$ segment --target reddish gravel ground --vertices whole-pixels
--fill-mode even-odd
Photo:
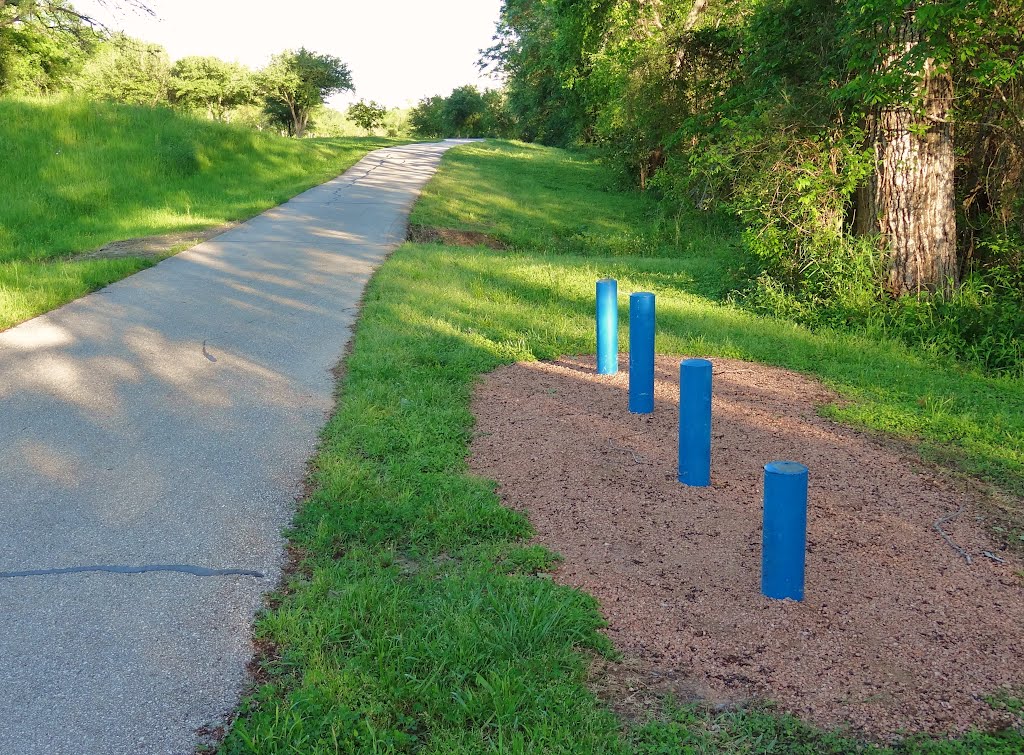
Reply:
[[[477,425],[470,463],[474,472],[498,480],[505,503],[528,513],[539,541],[565,557],[555,579],[597,596],[609,624],[608,634],[634,670],[641,663],[649,677],[687,680],[682,686],[715,701],[775,700],[784,709],[823,727],[844,727],[875,740],[912,732],[954,733],[1015,723],[983,702],[986,695],[1024,685],[1024,589],[1020,561],[1002,552],[1003,564],[982,555],[995,548],[979,524],[969,484],[944,477],[872,437],[817,416],[815,407],[837,397],[807,377],[762,365],[714,359],[713,481],[710,489],[687,488],[676,483],[678,358],[658,357],[655,415],[638,416],[627,413],[627,375],[597,376],[592,356],[547,363],[522,363],[497,369],[478,387],[473,404]],[[760,595],[760,533],[763,464],[783,459],[801,461],[811,468],[806,601],[771,601]],[[970,566],[932,527],[939,520],[962,509],[945,527],[953,541],[973,557]]]

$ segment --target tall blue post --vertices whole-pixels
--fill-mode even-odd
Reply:
[[[768,598],[803,600],[804,593],[808,489],[808,468],[800,463],[788,461],[776,461],[765,465],[762,552],[762,593]]]
[[[688,359],[680,362],[680,406],[678,462],[678,481],[684,485],[704,487],[710,485],[711,463],[712,381],[712,363],[705,359]]]
[[[607,375],[616,374],[618,370],[618,314],[617,283],[615,279],[606,278],[597,281],[596,288],[597,353],[597,374]]]
[[[631,293],[629,316],[630,320],[629,387],[629,395],[628,408],[631,413],[643,414],[652,413],[654,409],[654,359],[655,337],[655,295],[647,292]]]

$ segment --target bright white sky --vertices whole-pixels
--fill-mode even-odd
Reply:
[[[73,0],[73,7],[139,39],[164,45],[173,60],[190,55],[212,55],[256,68],[264,65],[271,55],[286,49],[302,47],[341,58],[352,70],[356,93],[333,98],[331,104],[339,108],[356,99],[374,100],[390,107],[407,106],[426,96],[449,93],[453,88],[470,82],[486,89],[498,86],[494,80],[481,78],[475,66],[479,50],[490,46],[502,0],[287,0],[271,3],[259,0],[144,0],[157,16],[149,17],[129,10],[130,3],[113,0]]]

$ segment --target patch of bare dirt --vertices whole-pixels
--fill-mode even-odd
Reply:
[[[783,370],[731,360],[714,359],[713,479],[711,488],[687,488],[677,483],[678,359],[658,358],[655,415],[637,416],[627,411],[627,375],[596,376],[592,356],[500,367],[479,386],[472,404],[478,423],[470,463],[475,472],[498,480],[504,502],[528,513],[539,542],[564,555],[555,579],[590,592],[600,600],[611,639],[631,662],[623,696],[635,700],[662,688],[718,702],[769,698],[808,721],[827,727],[846,726],[869,738],[887,739],[908,732],[952,733],[1021,723],[991,708],[983,698],[1000,690],[1018,689],[1024,680],[1024,596],[1020,559],[994,546],[975,513],[973,486],[921,466],[911,454],[818,416],[814,407],[837,398],[814,380]],[[806,599],[801,603],[768,600],[759,593],[763,465],[772,460],[799,460],[811,468]],[[953,542],[972,556],[971,565],[943,540],[932,525],[963,507],[963,512],[943,525]]]
[[[161,257],[173,252],[189,248],[221,234],[240,224],[233,222],[220,225],[209,229],[188,231],[121,240],[109,243],[98,249],[75,256],[76,260],[103,259],[130,257]]]
[[[486,233],[428,226],[416,225],[410,225],[407,234],[407,240],[416,243],[438,243],[451,246],[482,246],[498,250],[504,250],[508,248],[507,244]]]
[[[609,706],[621,720],[631,723],[644,723],[660,715],[666,697],[670,696],[678,703],[700,703],[711,706],[716,710],[726,710],[734,707],[728,699],[715,693],[709,685],[691,675],[682,673],[675,669],[658,669],[642,658],[633,657],[614,662],[598,658],[590,666],[588,683],[601,700]]]

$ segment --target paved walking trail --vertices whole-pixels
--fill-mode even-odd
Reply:
[[[282,559],[281,529],[289,522],[317,436],[332,407],[332,374],[350,337],[359,299],[371,274],[403,236],[409,209],[451,142],[376,150],[342,176],[156,266],[0,335],[0,573],[112,565],[168,565],[261,572],[263,577],[160,571],[130,574],[102,571],[0,577],[0,755],[191,754],[201,727],[220,725],[245,688],[252,616],[279,576]]]

